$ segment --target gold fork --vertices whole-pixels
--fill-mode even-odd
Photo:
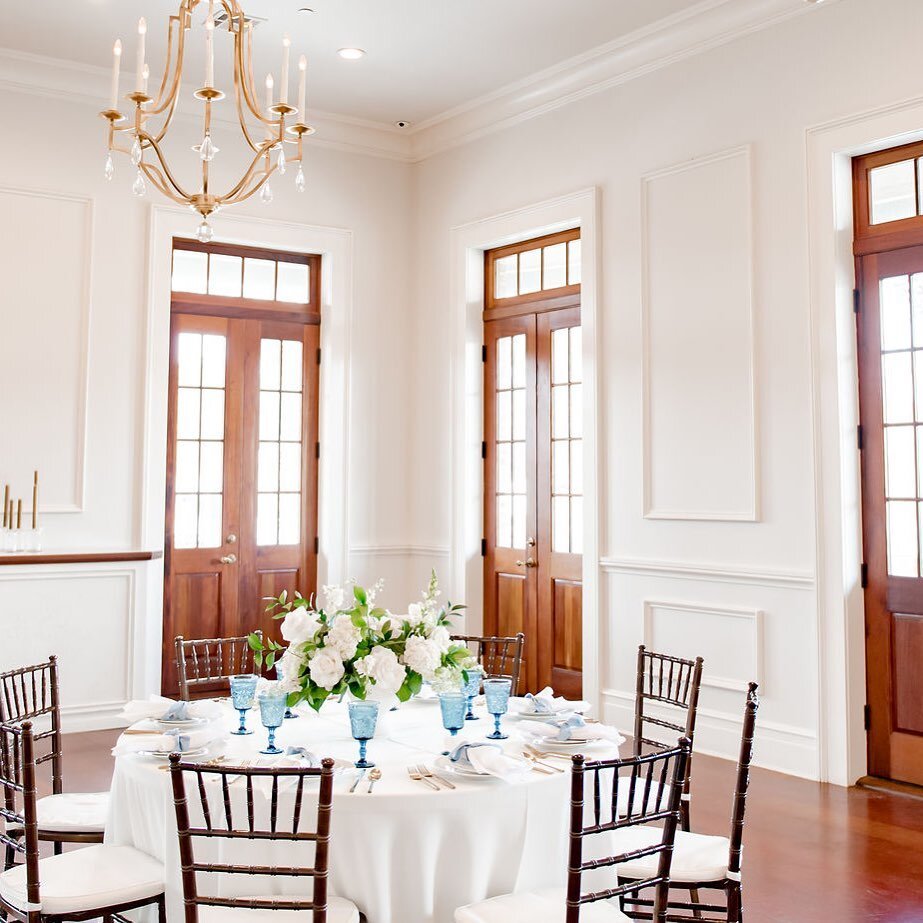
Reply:
[[[449,789],[455,790],[456,786],[447,779],[446,779],[440,775],[434,773],[427,767],[423,764],[419,764],[416,768],[420,775],[443,785]]]
[[[416,767],[408,766],[407,768],[408,774],[413,781],[422,781],[433,790],[439,791],[439,786],[434,783],[417,771]]]
[[[562,773],[566,771],[562,768],[543,761],[539,757],[538,753],[528,746],[523,747],[523,755],[537,767],[544,767],[546,771],[557,773]]]

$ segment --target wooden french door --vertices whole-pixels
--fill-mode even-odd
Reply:
[[[306,595],[315,591],[317,552],[317,496],[319,344],[319,319],[310,314],[290,320],[274,304],[231,303],[230,297],[174,293],[171,331],[168,428],[163,669],[163,693],[174,694],[177,682],[172,642],[174,637],[203,638],[243,635],[258,628],[277,638],[279,625],[266,615],[264,598],[296,589]]]
[[[860,405],[862,436],[863,523],[867,586],[865,591],[870,775],[923,786],[923,572],[921,568],[923,509],[923,246],[866,255],[861,258],[862,299],[858,320],[860,371]]]
[[[550,684],[561,694],[580,697],[582,686],[582,545],[583,523],[582,470],[582,349],[579,300],[579,236],[575,231],[487,253],[488,288],[485,315],[484,559],[485,563],[484,625],[487,633],[505,635],[525,632],[526,644],[520,692],[538,690]]]

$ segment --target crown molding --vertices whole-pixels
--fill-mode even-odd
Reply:
[[[0,48],[0,90],[62,100],[102,109],[108,97],[110,74],[106,68],[38,55],[7,48]],[[319,130],[305,143],[346,152],[406,162],[411,160],[410,142],[407,134],[390,125],[327,112],[311,111],[311,122]],[[217,126],[233,126],[238,124],[235,118],[223,117],[218,111],[213,120]],[[184,112],[181,107],[176,116],[178,122],[193,122],[197,117],[190,111]]]
[[[829,0],[822,4],[800,0],[703,0],[693,6],[549,68],[417,124],[410,133],[415,162],[531,119],[608,89],[625,83],[776,24],[832,5],[838,0]]]
[[[356,154],[414,163],[541,115],[786,20],[832,6],[838,0],[827,0],[823,4],[801,0],[703,0],[687,9],[440,114],[402,132],[389,124],[333,113],[312,111],[311,120],[318,130],[309,144]],[[68,100],[101,108],[109,90],[109,69],[0,47],[0,90]],[[219,116],[214,120],[219,124],[237,124]],[[178,113],[177,119],[193,119],[193,115]]]

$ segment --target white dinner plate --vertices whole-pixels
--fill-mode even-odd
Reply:
[[[531,735],[523,735],[529,744],[539,749],[558,750],[564,752],[578,752],[584,749],[596,747],[605,744],[616,746],[614,742],[602,738],[588,739],[571,739],[564,741]]]
[[[176,719],[152,719],[154,723],[163,727],[174,728],[187,728],[191,729],[204,726],[208,723],[208,719],[200,717],[195,717],[182,720]]]
[[[147,750],[145,751],[137,751],[137,755],[158,759],[167,759],[174,751],[161,751]],[[208,751],[208,747],[201,747],[185,751],[180,754],[183,760],[196,758],[206,755]]]
[[[449,757],[441,756],[435,760],[434,767],[437,771],[449,773],[461,778],[472,780],[479,780],[496,779],[497,777],[487,773],[480,773],[471,768],[466,767],[454,762]],[[532,764],[528,761],[508,754],[504,754],[510,759],[522,765],[523,769],[528,770],[532,768]]]

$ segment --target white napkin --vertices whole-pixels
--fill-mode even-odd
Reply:
[[[183,705],[187,705],[186,714],[191,718],[201,718],[212,719],[220,716],[222,709],[219,703],[208,700],[180,703],[165,697],[152,695],[148,700],[131,700],[123,707],[122,717],[129,722],[133,723],[146,718],[157,720],[164,719]]]
[[[589,708],[589,703],[584,701],[571,701],[562,696],[555,696],[553,688],[548,686],[536,694],[527,694],[516,708],[517,713],[524,716],[532,716],[544,719],[552,716],[586,712]]]
[[[121,735],[112,751],[113,756],[118,756],[145,751],[163,752],[172,751],[186,752],[208,746],[216,737],[215,731],[208,728],[194,730],[168,733],[153,731],[140,734]]]
[[[580,716],[571,716],[554,722],[542,721],[522,721],[519,727],[524,734],[533,738],[554,741],[588,741],[606,740],[619,747],[626,740],[616,729],[599,723],[586,724],[581,721],[574,721]]]
[[[500,745],[486,742],[474,743],[467,742],[459,744],[451,753],[449,759],[466,769],[471,769],[480,774],[488,774],[507,781],[516,781],[524,777],[529,771],[529,766],[504,754]]]

